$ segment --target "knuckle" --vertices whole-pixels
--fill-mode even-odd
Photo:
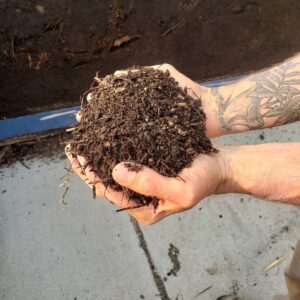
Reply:
[[[138,221],[141,223],[146,226],[150,226],[156,223],[153,219],[146,219],[148,220],[144,220]]]
[[[164,64],[162,65],[164,69],[169,69],[170,70],[174,68],[171,64],[166,63],[162,63]]]
[[[155,195],[157,190],[157,186],[156,182],[152,179],[146,176],[141,185],[141,187],[142,193],[147,196],[153,196]]]
[[[186,209],[192,208],[194,206],[197,199],[197,195],[194,188],[192,187],[190,187],[186,189],[185,194],[184,201],[183,201],[181,206]]]

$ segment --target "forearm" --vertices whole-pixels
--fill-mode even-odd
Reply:
[[[293,204],[300,205],[300,143],[278,143],[274,144],[266,144],[246,146],[230,147],[222,149],[220,153],[224,162],[225,174],[222,191],[219,192],[245,193],[263,197],[270,200]]]
[[[294,122],[300,120],[300,55],[295,57],[269,69],[263,71],[246,77],[232,84],[210,89],[207,90],[206,97],[203,97],[203,105],[208,117],[207,128],[209,133],[213,136],[281,125]]]

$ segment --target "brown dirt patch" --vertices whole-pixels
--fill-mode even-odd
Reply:
[[[173,64],[181,71],[195,80],[204,80],[216,77],[247,72],[269,66],[300,51],[300,5],[298,0],[211,0],[207,1],[193,0],[162,1],[126,0],[109,0],[73,1],[51,1],[5,0],[0,2],[0,118],[22,115],[77,104],[81,92],[88,89],[90,80],[98,69],[102,76],[133,65],[153,65],[167,62]]]

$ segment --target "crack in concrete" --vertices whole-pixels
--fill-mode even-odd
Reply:
[[[163,281],[162,278],[158,272],[150,254],[147,244],[142,231],[137,221],[131,217],[130,220],[133,225],[135,231],[139,240],[140,244],[140,246],[143,250],[147,258],[154,281],[157,288],[158,289],[161,300],[171,300],[168,295]]]

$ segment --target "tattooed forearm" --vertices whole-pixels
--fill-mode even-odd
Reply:
[[[263,72],[259,73],[226,88],[215,88],[212,92],[218,98],[219,116],[219,121],[223,132],[230,131],[237,131],[262,128],[267,127],[286,124],[300,120],[300,59],[295,58],[280,65]]]

